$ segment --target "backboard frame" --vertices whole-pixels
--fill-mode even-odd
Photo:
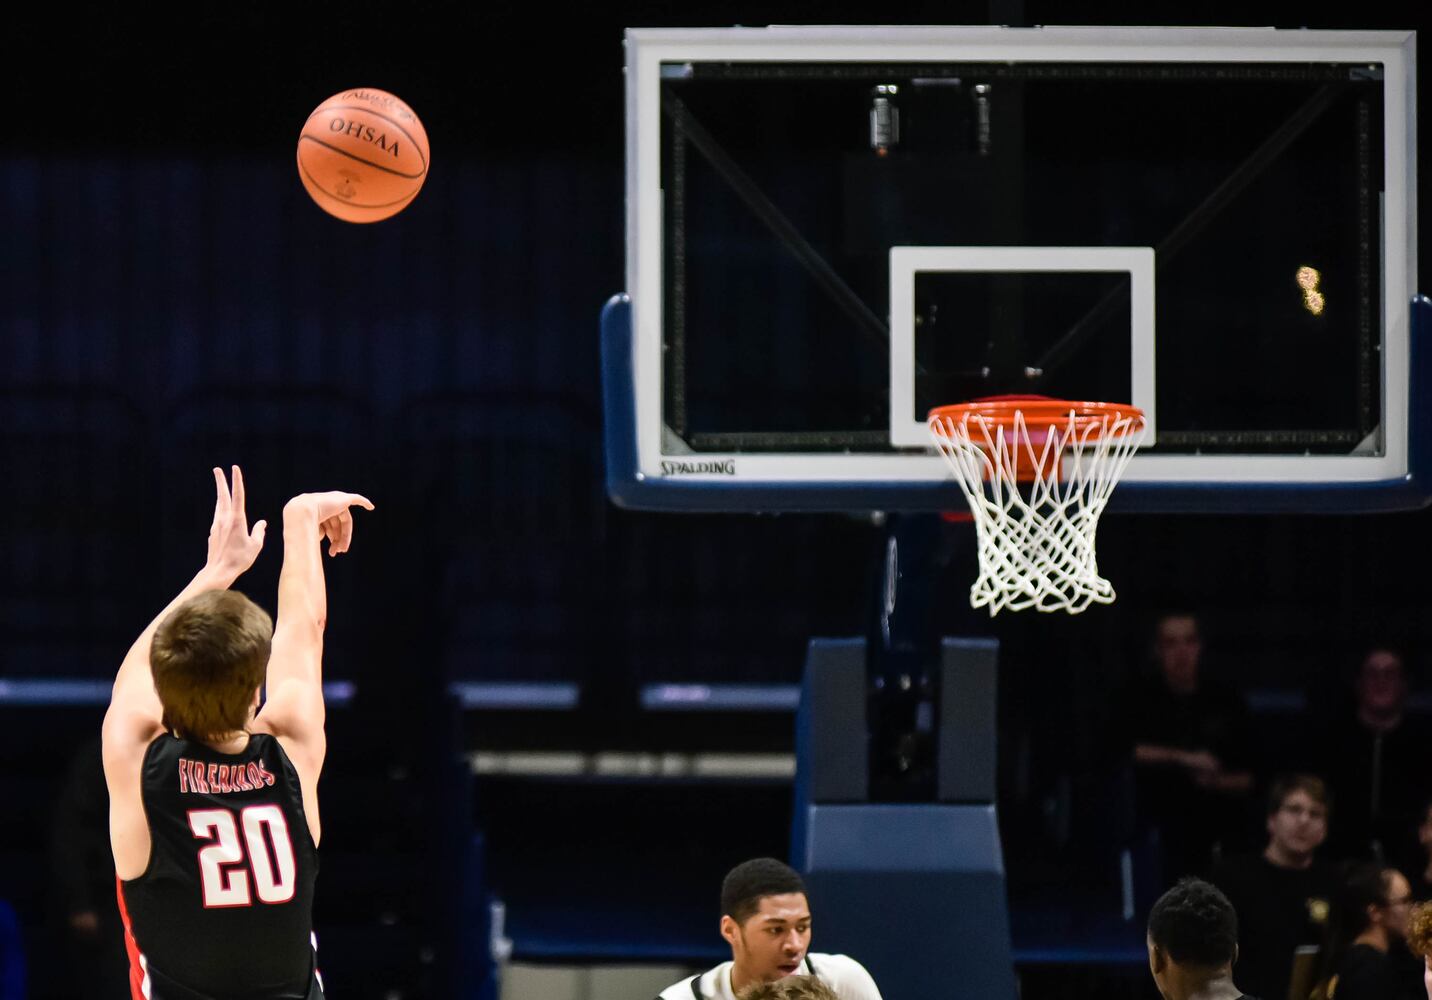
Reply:
[[[955,500],[938,454],[687,454],[662,431],[662,206],[660,184],[660,83],[664,65],[706,61],[978,61],[1007,60],[1065,62],[1369,62],[1383,66],[1385,131],[1382,302],[1412,302],[1416,279],[1415,34],[1408,32],[1337,32],[1234,28],[962,28],[777,27],[761,29],[641,29],[627,32],[627,302],[609,306],[603,321],[610,493],[622,505],[660,509],[763,510],[942,509]],[[1171,455],[1140,456],[1131,466],[1113,502],[1116,509],[1322,510],[1391,509],[1421,506],[1428,500],[1425,455],[1413,444],[1427,404],[1413,393],[1427,376],[1413,356],[1413,311],[1387,308],[1382,318],[1382,454],[1325,456],[1222,455],[1212,464]],[[613,450],[612,432],[628,423],[630,444]],[[612,372],[611,365],[624,353],[629,372]]]

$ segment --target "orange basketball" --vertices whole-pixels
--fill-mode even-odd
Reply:
[[[409,205],[422,186],[428,172],[429,150],[427,135],[420,121],[408,106],[392,94],[370,87],[341,92],[320,104],[304,123],[298,144],[297,166],[304,187],[319,206],[336,217],[357,224],[387,219]]]

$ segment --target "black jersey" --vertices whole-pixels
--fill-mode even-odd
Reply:
[[[119,883],[119,901],[130,958],[133,1000],[316,1000],[322,997],[311,918],[317,856],[305,815],[297,772],[274,736],[254,733],[243,751],[231,755],[166,734],[157,738],[145,752],[140,791],[152,842],[149,866],[139,878]]]

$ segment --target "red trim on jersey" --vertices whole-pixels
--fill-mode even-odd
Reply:
[[[142,988],[146,973],[142,964],[142,957],[133,933],[130,919],[124,897],[122,881],[116,875],[116,894],[124,931],[125,946],[130,965],[130,973],[129,980],[132,1000],[145,1000]]]

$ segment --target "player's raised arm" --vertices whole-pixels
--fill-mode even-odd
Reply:
[[[253,563],[263,546],[266,522],[259,520],[250,532],[245,511],[245,494],[242,473],[238,466],[232,466],[231,484],[218,467],[213,470],[216,487],[216,505],[208,541],[208,555],[204,566],[184,588],[148,625],[130,648],[117,674],[104,724],[104,740],[107,753],[121,743],[145,744],[161,731],[163,712],[153,681],[150,662],[151,641],[160,623],[181,604],[206,591],[228,589]]]
[[[284,560],[279,580],[277,620],[267,674],[267,698],[257,718],[262,728],[281,738],[304,779],[316,779],[325,751],[321,660],[327,609],[320,543],[327,538],[331,557],[348,550],[353,531],[352,506],[373,510],[373,504],[358,494],[335,492],[297,495],[284,508]]]

